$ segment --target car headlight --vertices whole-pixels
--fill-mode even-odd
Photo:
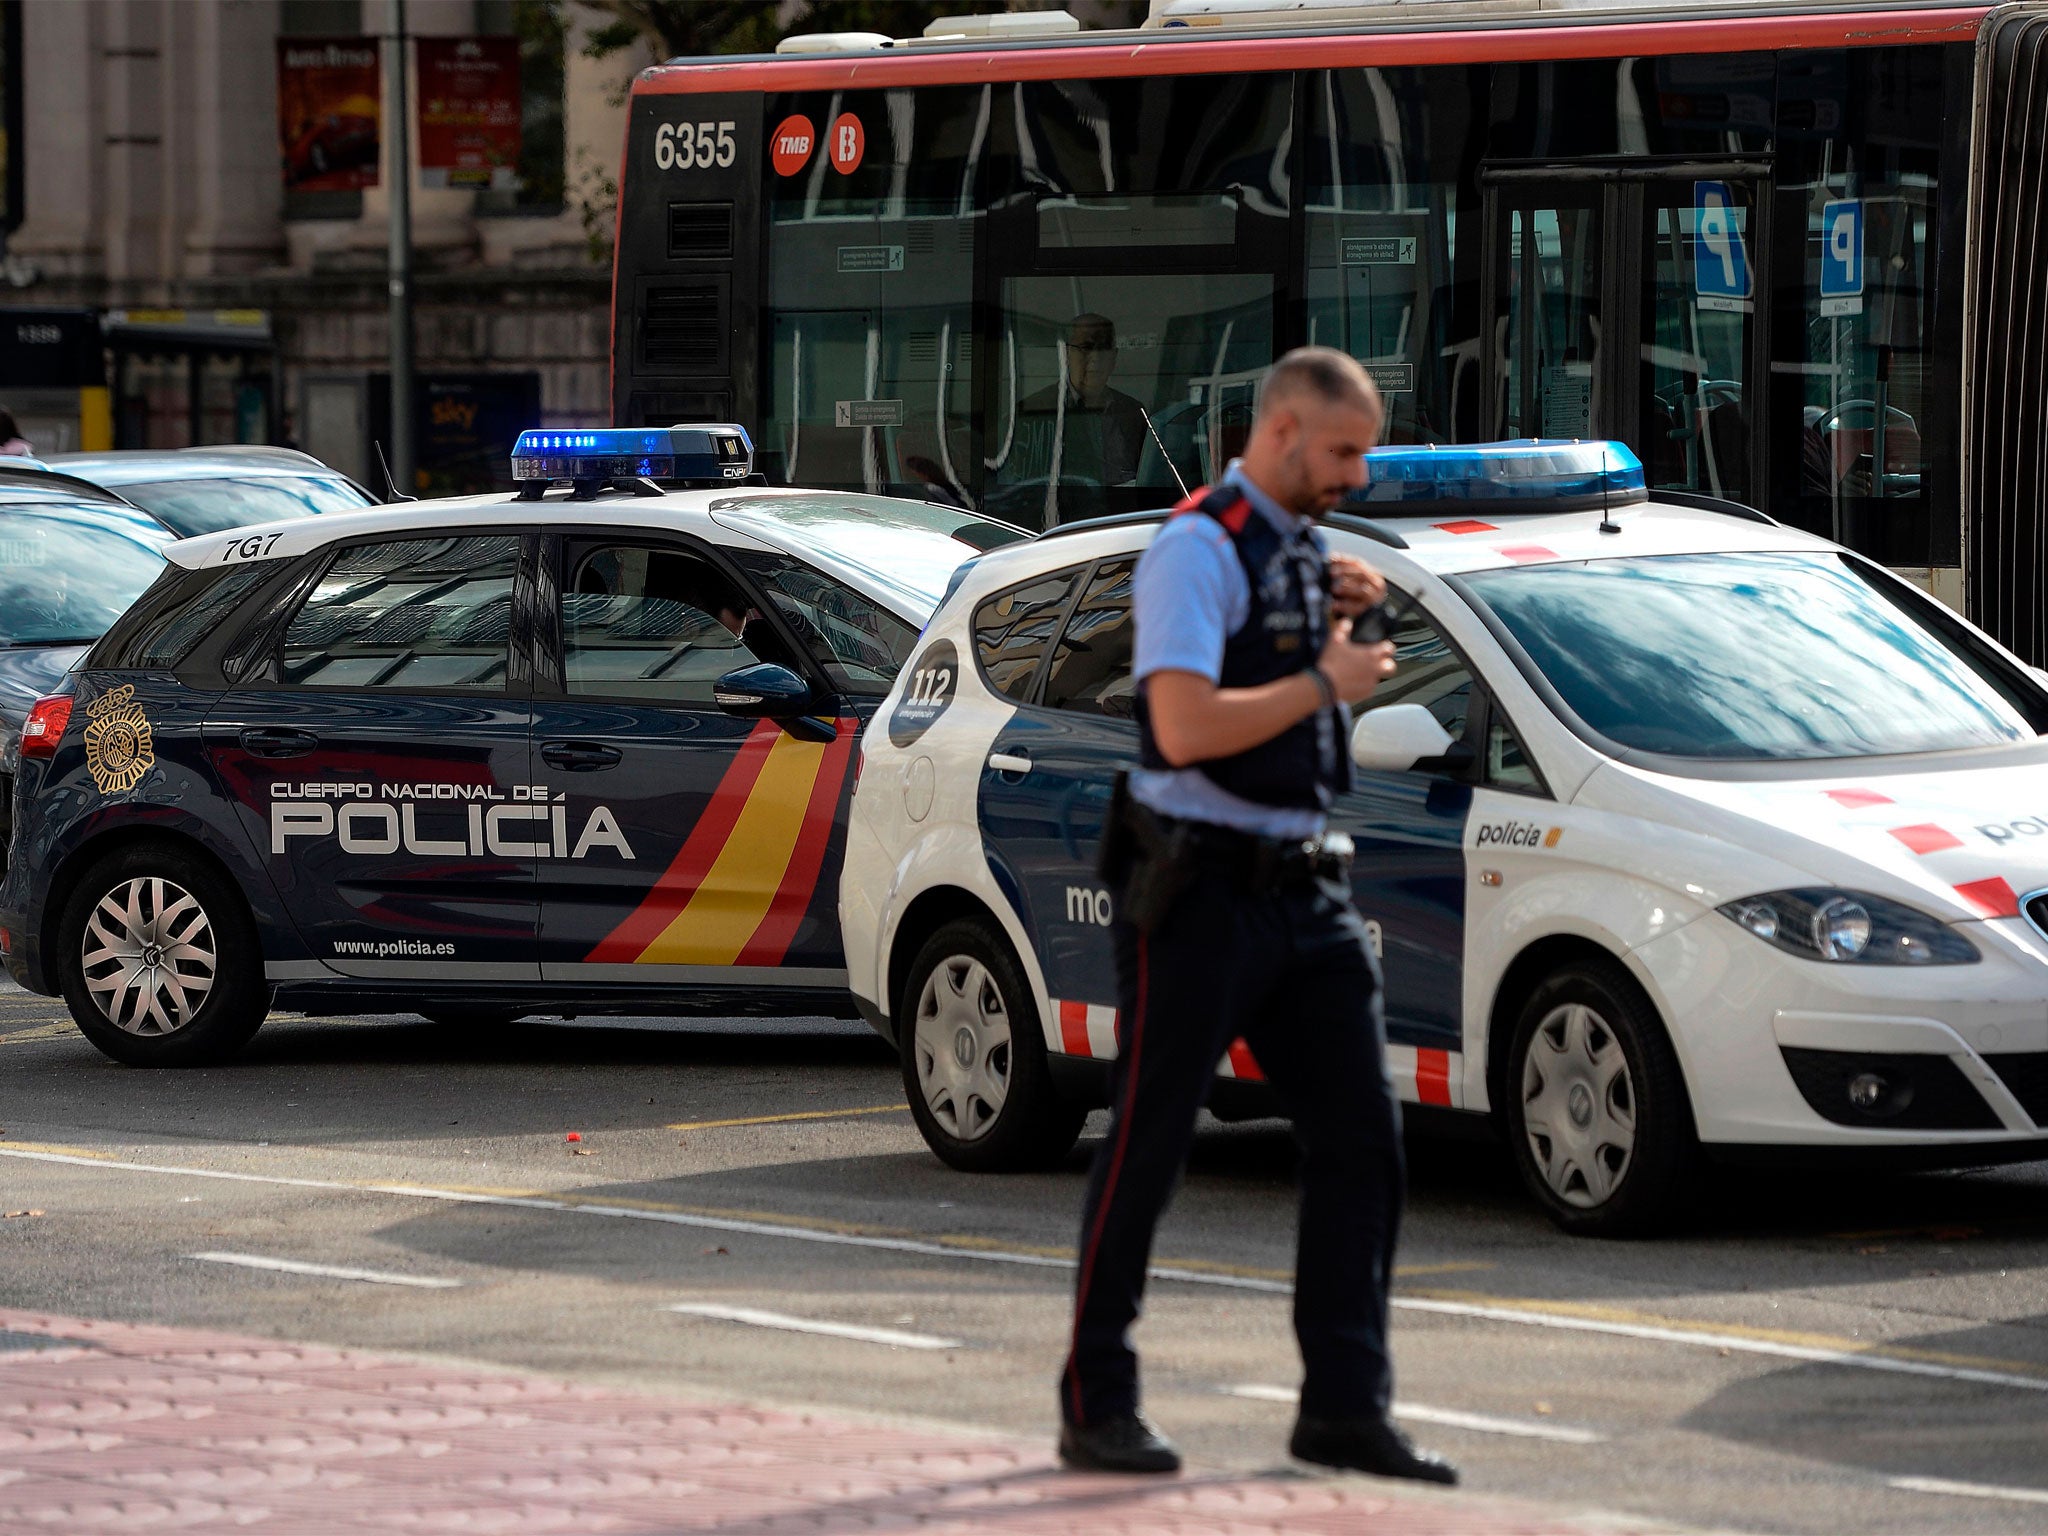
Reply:
[[[1803,888],[1755,895],[1719,906],[1718,911],[1757,937],[1789,953],[1813,960],[1888,965],[1966,964],[1978,962],[1981,954],[1971,941],[1946,923],[1901,903],[1868,893],[1826,888]]]

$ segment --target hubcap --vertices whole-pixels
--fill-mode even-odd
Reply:
[[[125,880],[102,897],[85,924],[80,957],[87,992],[105,1019],[126,1032],[144,1036],[170,1034],[188,1023],[204,1004],[216,980],[217,950],[209,919],[196,898],[175,883],[157,876]]]
[[[1534,1162],[1555,1194],[1569,1205],[1593,1209],[1608,1201],[1626,1177],[1635,1144],[1636,1101],[1625,1055],[1613,1030],[1597,1012],[1581,1004],[1566,1004],[1548,1013],[1533,1033],[1522,1069],[1522,1098],[1525,1133]]]
[[[948,956],[928,977],[917,1004],[913,1037],[913,1056],[919,1088],[934,1119],[947,1134],[965,1142],[978,1139],[993,1127],[1005,1103],[1011,1075],[1011,1026],[1004,998],[986,966],[970,955]]]

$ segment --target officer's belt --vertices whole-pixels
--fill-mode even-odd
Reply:
[[[1259,835],[1206,822],[1170,817],[1137,805],[1136,810],[1151,818],[1164,838],[1180,833],[1194,861],[1205,867],[1223,870],[1256,891],[1308,883],[1319,878],[1348,879],[1354,851],[1353,839],[1341,832],[1327,832],[1317,839],[1286,839]]]

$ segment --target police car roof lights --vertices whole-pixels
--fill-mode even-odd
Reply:
[[[732,424],[697,424],[666,427],[551,429],[521,431],[512,451],[512,476],[521,500],[539,499],[555,482],[570,481],[577,499],[589,499],[610,485],[645,495],[659,494],[658,481],[710,487],[747,483],[752,475],[753,446],[746,428]]]
[[[1347,501],[1383,510],[1390,504],[1486,503],[1495,511],[1557,512],[1597,506],[1618,506],[1648,500],[1642,465],[1634,453],[1619,441],[1531,439],[1487,444],[1382,448],[1366,454],[1368,482]]]

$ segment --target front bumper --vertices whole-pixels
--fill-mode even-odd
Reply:
[[[2021,918],[1963,925],[1984,956],[1977,965],[1914,968],[1825,963],[1785,955],[1711,912],[1637,949],[1633,957],[1666,1018],[1687,1077],[1700,1138],[1710,1146],[1985,1149],[2032,1142],[2048,1153],[2048,943]]]

